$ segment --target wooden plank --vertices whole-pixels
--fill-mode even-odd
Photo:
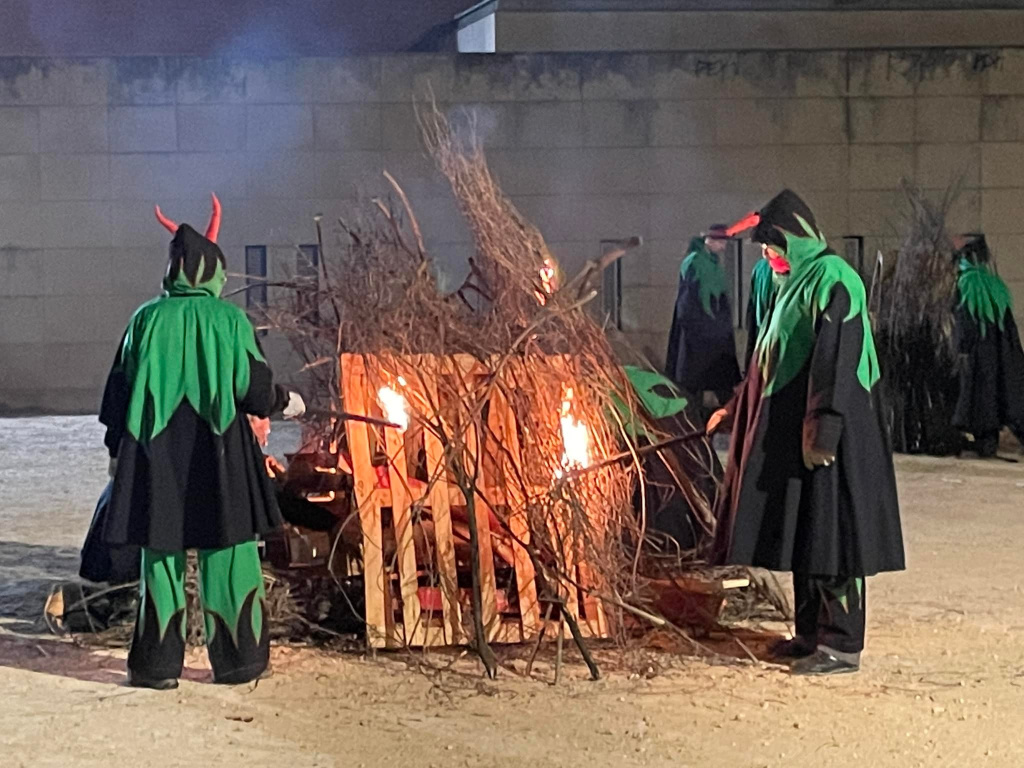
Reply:
[[[586,561],[581,559],[577,567],[579,574],[579,582],[583,588],[582,593],[583,620],[592,630],[597,637],[606,637],[608,633],[607,626],[607,621],[602,602],[586,589],[597,586],[591,569]]]
[[[421,623],[413,634],[412,638],[409,642],[410,647],[425,648],[441,647],[454,644],[448,641],[447,629],[443,626],[431,625]]]
[[[682,575],[663,582],[673,585],[679,589],[687,592],[707,594],[717,594],[723,591],[748,587],[751,579],[744,577],[740,577],[729,579],[707,578],[696,576]],[[664,583],[660,580],[651,582],[656,585]]]
[[[454,541],[451,522],[450,491],[444,459],[444,448],[437,434],[428,427],[423,434],[429,482],[429,501],[434,523],[437,566],[441,589],[446,641],[451,644],[463,643],[461,608],[459,598]],[[437,366],[432,366],[419,377],[425,388],[428,401],[436,407],[438,413],[426,415],[431,420],[440,419],[440,407],[435,377]],[[461,497],[461,491],[454,489]]]
[[[551,539],[553,551],[561,555],[561,562],[555,564],[559,571],[570,577],[575,577],[576,561],[573,544],[569,539],[569,531],[563,520],[559,516],[556,509],[549,517],[547,521],[549,535]],[[559,575],[558,584],[561,596],[565,601],[565,608],[575,618],[579,619],[579,604],[577,587],[571,581]]]
[[[459,488],[443,481],[442,488],[448,499],[449,508],[454,507],[466,506],[465,497]],[[377,488],[376,493],[380,505],[387,507],[391,505],[391,500],[390,489],[384,488]],[[415,483],[411,483],[414,491],[413,496],[415,496]],[[425,434],[429,433],[428,429]]]
[[[474,490],[473,508],[478,534],[478,553],[480,561],[480,584],[482,611],[481,619],[487,641],[491,640],[500,627],[500,616],[497,609],[496,582],[487,502],[478,485]],[[444,376],[453,384],[455,395],[464,401],[475,395],[473,375],[466,370],[473,370],[479,364],[471,356],[460,355],[439,360],[440,366],[439,374]],[[473,475],[479,455],[478,424],[466,424],[461,422],[454,427],[461,432],[461,441],[465,447],[465,453],[459,457],[467,474]],[[464,406],[459,409],[459,419],[467,417]]]
[[[520,444],[515,416],[504,394],[499,391],[492,400],[491,408],[498,413],[502,429],[502,440],[507,453],[503,453],[502,472],[509,512],[509,527],[513,535],[513,554],[523,639],[530,639],[539,632],[541,621],[534,566],[524,546],[530,544],[530,534],[526,506],[526,497],[523,490],[525,479],[522,473]]]
[[[418,573],[411,517],[412,497],[409,489],[407,473],[407,459],[403,435],[395,429],[384,428],[391,499],[391,505],[396,541],[396,557],[398,569],[405,639],[408,644],[419,625],[421,612],[418,595]]]
[[[376,492],[376,475],[371,463],[368,425],[349,420],[346,425],[349,452],[352,458],[354,486],[362,534],[362,544],[367,642],[372,647],[385,647],[389,634],[387,617],[392,612],[390,583],[385,580],[380,506]],[[368,398],[365,366],[361,356],[343,354],[341,362],[341,385],[344,408],[355,415],[367,415]]]
[[[483,616],[482,621],[488,642],[492,639],[499,626],[499,615],[497,610],[496,581],[489,518],[489,506],[482,494],[478,490],[474,495],[474,516],[476,520],[478,536],[478,549],[480,561],[480,584]],[[471,425],[464,433],[464,440],[466,451],[463,461],[467,463],[466,471],[472,473],[479,455],[477,428]]]
[[[495,506],[507,505],[506,486],[503,476],[503,435],[505,431],[505,417],[504,397],[500,391],[495,389],[491,397],[487,411],[487,427],[484,437],[484,448],[481,459],[481,470],[483,477],[483,486],[491,504]]]

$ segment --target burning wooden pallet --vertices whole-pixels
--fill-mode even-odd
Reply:
[[[345,425],[361,528],[367,635],[371,647],[433,646],[465,644],[472,634],[472,613],[468,514],[473,514],[478,533],[482,623],[489,642],[518,643],[537,636],[546,622],[557,626],[555,603],[561,603],[587,637],[606,637],[609,631],[602,604],[588,594],[592,576],[556,520],[542,532],[531,530],[522,483],[511,479],[524,477],[519,443],[521,428],[501,389],[487,386],[492,372],[469,356],[438,358],[429,356],[379,357],[344,354],[341,360],[343,402],[347,411],[358,416],[384,416],[398,427],[381,427],[352,420]],[[446,392],[466,393],[478,404],[476,425],[450,423],[443,402]],[[538,550],[530,545],[542,535],[560,555],[559,567],[536,572]],[[385,542],[393,534],[395,545],[393,562],[385,562]],[[455,479],[471,467],[476,481],[470,486]],[[558,631],[549,626],[544,635],[553,638]]]

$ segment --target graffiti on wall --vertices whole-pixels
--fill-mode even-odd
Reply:
[[[1001,67],[1003,56],[999,50],[922,49],[905,51],[892,51],[887,54],[887,77],[901,77],[913,83],[949,78],[956,69],[970,76],[979,76],[989,71]]]

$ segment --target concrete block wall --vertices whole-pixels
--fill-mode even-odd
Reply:
[[[867,254],[899,242],[902,176],[938,194],[956,177],[964,184],[953,214],[955,229],[986,231],[1017,297],[1024,294],[1024,49],[923,51],[616,54],[497,56],[411,55],[348,59],[212,60],[157,58],[76,60],[0,59],[0,407],[4,410],[93,411],[118,339],[133,308],[157,291],[168,238],[152,217],[154,202],[175,219],[205,224],[209,192],[216,189],[226,207],[220,239],[235,273],[243,272],[245,245],[267,245],[271,271],[294,264],[294,246],[316,240],[311,217],[348,215],[359,198],[386,192],[380,171],[390,169],[411,197],[436,259],[457,284],[471,239],[442,180],[421,150],[412,101],[430,91],[458,126],[472,125],[485,142],[494,172],[518,205],[541,229],[569,272],[600,252],[600,240],[642,234],[647,245],[624,263],[623,318],[627,334],[656,360],[663,354],[679,265],[687,239],[710,223],[739,217],[788,184],[807,198],[831,238],[863,235]]]

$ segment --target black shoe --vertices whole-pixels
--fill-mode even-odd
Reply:
[[[816,647],[813,641],[797,636],[788,640],[781,640],[776,642],[770,646],[769,651],[770,656],[774,659],[780,660],[793,659],[803,659],[815,653]]]
[[[793,662],[790,668],[791,674],[805,676],[821,676],[838,674],[853,673],[859,671],[859,664],[842,660],[825,650],[818,649],[811,655]]]
[[[132,687],[149,689],[163,691],[177,689],[179,684],[177,679],[172,678],[164,679],[149,679],[141,676],[129,670],[127,676],[127,684]]]

